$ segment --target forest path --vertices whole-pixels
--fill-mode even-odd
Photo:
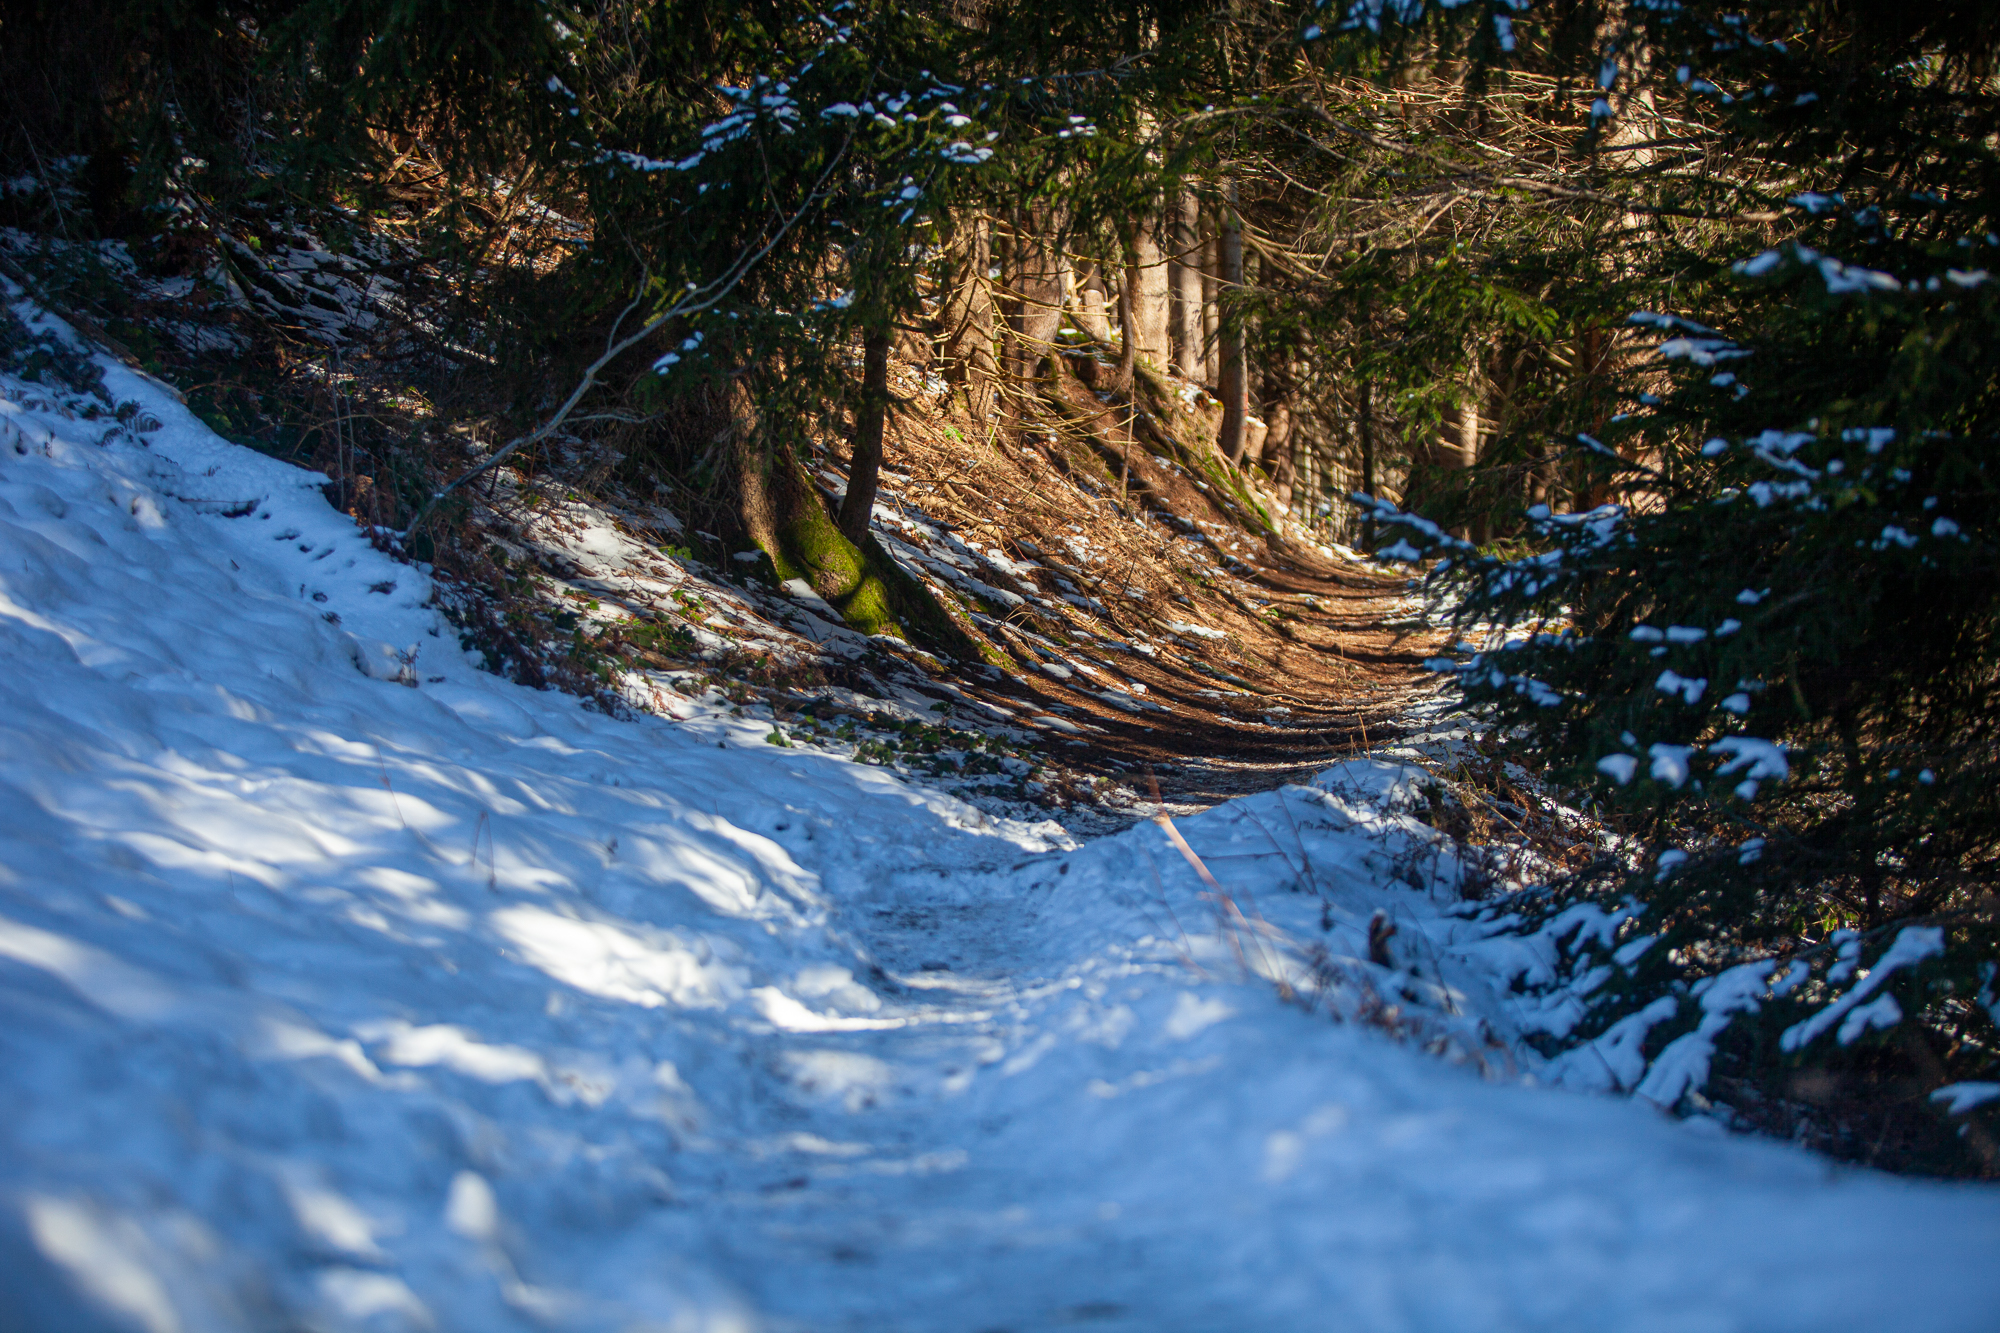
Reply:
[[[1025,673],[1011,681],[1010,700],[1079,710],[1096,729],[1081,746],[1071,742],[1064,761],[1080,769],[1116,772],[1176,806],[1204,806],[1301,779],[1336,759],[1367,751],[1396,732],[1399,718],[1435,694],[1435,678],[1422,665],[1443,644],[1408,579],[1275,541],[1236,570],[1232,601],[1250,604],[1267,627],[1260,640],[1246,644],[1240,632],[1221,639],[1179,635],[1174,660],[1122,661],[1128,676],[1147,685],[1147,698],[1171,708],[1171,721],[1126,712],[1046,674]]]
[[[946,672],[953,687],[1035,721],[1057,777],[1048,800],[1069,809],[1092,805],[1116,827],[1121,813],[1094,798],[1112,782],[1183,811],[1283,784],[1382,740],[1436,685],[1423,664],[1444,642],[1412,578],[1301,526],[1257,467],[1233,468],[1214,451],[1215,408],[1195,385],[1149,380],[1137,416],[1095,388],[1089,356],[1072,351],[1067,372],[1046,384],[1017,419],[978,431],[955,400],[914,398],[897,420],[875,518],[876,535],[945,602],[970,611],[970,629],[993,656]],[[845,485],[837,447],[825,454],[819,475],[834,493]],[[1299,487],[1339,503],[1338,488],[1301,477]],[[913,388],[923,380],[913,365],[903,372]]]

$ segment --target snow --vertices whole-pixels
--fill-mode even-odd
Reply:
[[[1670,787],[1678,788],[1687,782],[1691,773],[1690,759],[1693,747],[1661,742],[1652,744],[1648,749],[1650,760],[1649,775],[1655,779],[1667,783]]]
[[[1674,1039],[1662,1050],[1635,1089],[1635,1095],[1664,1108],[1674,1107],[1690,1089],[1698,1089],[1706,1082],[1715,1041],[1737,1012],[1755,1012],[1768,985],[1769,962],[1757,962],[1734,967],[1708,978],[1695,987],[1704,1014],[1696,1029]],[[1652,1013],[1661,1002],[1657,1001],[1643,1013]]]
[[[1630,754],[1615,753],[1601,757],[1597,762],[1596,769],[1610,777],[1620,785],[1628,785],[1635,775],[1639,760]]]
[[[2000,1097],[2000,1082],[1968,1082],[1951,1083],[1931,1093],[1931,1100],[1946,1104],[1949,1113],[1956,1115],[1965,1113],[1977,1106]]]
[[[1899,969],[1914,966],[1943,952],[1943,932],[1939,927],[1904,927],[1867,974],[1853,988],[1809,1018],[1787,1029],[1780,1037],[1781,1048],[1788,1052],[1803,1048],[1844,1016],[1837,1038],[1841,1045],[1849,1045],[1870,1027],[1890,1027],[1900,1020],[1901,1014],[1892,997],[1885,995],[1873,1004],[1856,1008]],[[1858,947],[1852,953],[1844,945],[1840,951],[1841,962],[1851,965],[1859,956]],[[1838,984],[1838,974],[1829,973],[1829,981]],[[1859,945],[1857,939],[1845,943]]]
[[[0,1280],[13,1327],[71,1330],[923,1330],[1121,1328],[1980,1330],[2000,1311],[2000,1194],[1834,1168],[1788,1145],[1699,1134],[1633,1100],[1531,1087],[1556,1075],[1522,1040],[1528,1005],[1507,984],[1555,948],[1473,915],[1448,891],[1477,859],[1416,820],[1423,769],[1375,758],[1332,766],[1319,780],[1081,845],[1058,827],[1004,821],[861,764],[765,743],[768,723],[686,699],[667,717],[621,721],[476,671],[433,606],[425,574],[382,555],[318,496],[316,478],[218,440],[167,395],[113,365],[106,382],[165,424],[138,443],[0,383],[0,959]],[[1394,924],[1391,967],[1369,958],[1375,914]],[[1642,1063],[1632,1042],[1607,1047],[1628,1087]],[[1568,923],[1610,940],[1620,914]]]

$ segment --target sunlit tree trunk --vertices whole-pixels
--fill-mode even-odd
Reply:
[[[1171,298],[1167,259],[1160,243],[1158,217],[1150,215],[1139,220],[1133,235],[1133,264],[1131,270],[1138,354],[1157,370],[1166,370],[1171,357],[1170,317]]]
[[[1191,191],[1178,191],[1170,210],[1172,258],[1168,268],[1170,291],[1170,338],[1173,370],[1192,383],[1205,381],[1202,317],[1203,299],[1199,203]]]
[[[1107,348],[1113,343],[1110,313],[1111,300],[1108,296],[1101,265],[1093,261],[1072,287],[1071,309],[1078,328]]]
[[[1293,445],[1294,419],[1288,387],[1267,381],[1266,405],[1264,410],[1267,427],[1260,451],[1259,464],[1271,478],[1274,495],[1282,507],[1290,508],[1294,464]]]
[[[1061,325],[1065,298],[1062,263],[1054,246],[1047,240],[1051,220],[1045,215],[1024,214],[1018,217],[1009,240],[1006,279],[1010,294],[1009,332],[1011,373],[1022,379],[1035,379]]]
[[[1198,239],[1197,250],[1201,296],[1200,316],[1201,358],[1204,384],[1214,385],[1218,373],[1220,324],[1217,279],[1217,240],[1213,218],[1206,210],[1198,210]]]
[[[1130,393],[1134,386],[1135,370],[1139,346],[1137,307],[1139,280],[1136,246],[1128,239],[1125,243],[1121,279],[1118,285],[1117,306],[1119,320],[1120,354],[1112,385],[1114,392]]]
[[[1241,465],[1248,445],[1248,378],[1241,315],[1227,312],[1220,322],[1220,356],[1218,388],[1222,404],[1222,418],[1218,436],[1218,449],[1232,464]],[[1234,213],[1235,191],[1233,181],[1225,186],[1225,204],[1218,230],[1217,257],[1217,285],[1225,299],[1243,286],[1243,248],[1240,221]]]
[[[948,236],[949,274],[938,347],[945,379],[962,389],[973,421],[984,422],[993,410],[998,367],[994,353],[995,324],[992,286],[987,274],[992,262],[989,228],[982,219],[966,218],[955,222]]]

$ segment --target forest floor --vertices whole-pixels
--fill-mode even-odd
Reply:
[[[1118,349],[1066,327],[1035,380],[1003,386],[1005,412],[975,413],[964,387],[939,380],[921,338],[897,348],[890,385],[895,397],[873,536],[947,610],[966,639],[956,654],[853,633],[806,588],[785,588],[742,536],[727,496],[694,484],[644,433],[589,439],[560,434],[495,471],[467,493],[472,505],[426,529],[442,606],[490,669],[617,707],[677,715],[687,691],[723,690],[734,705],[767,714],[784,738],[889,767],[1002,814],[1054,813],[1104,832],[1158,807],[1187,810],[1277,783],[1384,738],[1434,683],[1421,664],[1441,643],[1408,578],[1336,543],[1345,499],[1318,495],[1318,526],[1305,526],[1256,467],[1231,467],[1215,449],[1221,408],[1204,387],[1141,365],[1130,391],[1110,392]],[[260,276],[230,299],[189,301],[185,279],[152,277],[114,242],[97,248],[99,320],[65,309],[98,342],[191,388],[184,401],[223,435],[327,474],[327,500],[374,530],[378,543],[410,516],[389,473],[421,459],[421,492],[483,456],[472,440],[499,427],[485,417],[509,392],[458,366],[469,399],[439,405],[410,387],[416,364],[447,353],[426,331],[441,313],[373,270],[399,243],[377,235],[369,261],[334,254],[307,228],[270,224],[236,257]],[[835,420],[810,460],[815,481],[830,501],[846,491],[846,448]],[[0,231],[0,255],[18,276],[65,248]]]
[[[1270,498],[1259,473],[1229,467],[1212,448],[1217,406],[1196,387],[1149,378],[1140,430],[1067,369],[1006,428],[969,421],[961,398],[907,361],[897,372],[909,397],[894,422],[872,527],[877,542],[947,610],[980,657],[933,652],[889,636],[861,637],[804,586],[781,587],[757,550],[738,551],[654,499],[659,484],[584,457],[556,457],[502,473],[480,493],[456,549],[493,552],[496,566],[469,571],[444,600],[501,667],[592,691],[573,663],[592,662],[626,705],[674,716],[686,691],[714,687],[773,722],[775,736],[885,765],[1004,816],[1064,811],[1064,823],[1104,833],[1161,809],[1189,810],[1284,782],[1395,734],[1400,719],[1435,690],[1423,663],[1443,641],[1410,580],[1302,527]],[[845,494],[846,466],[837,443],[812,459],[813,476],[830,502]],[[511,639],[512,659],[479,626],[538,629],[540,656]],[[1077,348],[1068,359],[1097,367],[1104,349]],[[1082,421],[1076,400],[1098,407],[1106,422]]]

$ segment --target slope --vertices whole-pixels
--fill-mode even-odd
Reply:
[[[1510,935],[1449,889],[1480,850],[1455,845],[1409,815],[1443,735],[1166,826],[1148,823],[1082,846],[1058,825],[1013,822],[840,756],[780,745],[719,693],[683,694],[667,717],[616,717],[485,674],[455,642],[426,573],[383,556],[302,472],[219,441],[162,391],[113,366],[105,382],[126,420],[78,395],[7,379],[0,428],[0,997],[8,1114],[0,1126],[0,1286],[10,1327],[69,1330],[1366,1328],[1985,1329],[2000,1309],[2000,1195],[1833,1169],[1802,1152],[1666,1120],[1631,1102],[1541,1090],[1511,981],[1555,962],[1551,940]]]

